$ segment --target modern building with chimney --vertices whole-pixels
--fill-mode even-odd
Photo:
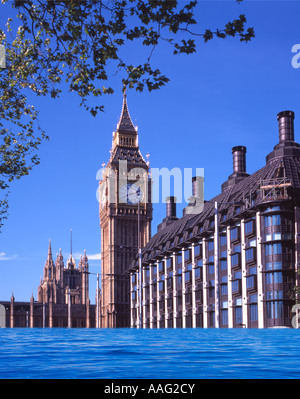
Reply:
[[[251,175],[246,172],[246,146],[237,146],[232,148],[233,162],[233,172],[222,185],[220,194],[208,201],[204,201],[203,211],[194,214],[185,212],[181,218],[176,217],[176,198],[170,197],[167,201],[167,215],[159,226],[157,232],[142,249],[140,256],[133,261],[130,271],[130,310],[131,328],[178,328],[195,327],[236,328],[240,327],[253,328],[290,327],[299,285],[300,245],[300,146],[294,139],[294,114],[291,110],[278,113],[279,140],[272,151],[266,156],[266,165]],[[203,179],[196,176],[193,179],[193,198],[197,201],[203,191]]]

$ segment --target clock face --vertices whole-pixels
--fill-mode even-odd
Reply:
[[[124,184],[120,189],[120,197],[122,201],[122,202],[133,205],[137,204],[142,201],[143,197],[143,190],[138,185],[133,183],[133,184],[127,183],[129,184]]]

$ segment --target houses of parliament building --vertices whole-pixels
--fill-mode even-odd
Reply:
[[[159,225],[155,234],[151,235],[152,207],[151,197],[152,185],[149,164],[143,157],[139,149],[137,128],[133,123],[129,113],[126,94],[124,94],[121,115],[113,136],[111,152],[99,185],[99,208],[101,235],[101,287],[96,294],[96,303],[92,306],[89,298],[88,259],[86,253],[81,257],[77,268],[71,253],[65,266],[61,252],[53,259],[50,241],[42,280],[38,288],[36,300],[32,297],[29,303],[16,302],[14,296],[7,302],[0,302],[0,319],[7,327],[164,328],[252,328],[291,327],[295,316],[294,306],[298,299],[300,255],[300,146],[295,140],[293,111],[284,111],[277,114],[278,124],[277,143],[266,157],[266,164],[256,172],[248,175],[246,167],[246,147],[239,145],[232,148],[233,168],[232,173],[220,188],[220,194],[209,200],[203,200],[203,178],[195,175],[191,182],[193,195],[182,216],[178,217],[176,210],[176,198],[171,196],[166,200],[166,216]],[[198,203],[203,205],[200,212],[195,209]],[[194,208],[195,212],[186,211]]]

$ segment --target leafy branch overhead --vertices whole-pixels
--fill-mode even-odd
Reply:
[[[246,17],[242,14],[236,19],[225,24],[224,28],[215,30],[205,29],[201,32],[197,32],[198,27],[196,15],[197,7],[201,8],[197,1],[133,0],[114,1],[110,0],[2,0],[3,5],[12,6],[12,15],[17,13],[16,21],[9,17],[5,29],[0,30],[0,44],[5,46],[6,54],[6,68],[0,71],[0,189],[7,189],[11,181],[29,173],[31,167],[39,162],[36,151],[41,143],[48,136],[39,128],[38,113],[34,106],[28,104],[27,95],[31,93],[41,96],[59,97],[64,87],[80,96],[80,105],[84,107],[94,116],[104,108],[96,99],[105,94],[113,94],[112,77],[119,73],[124,87],[133,88],[138,91],[159,89],[170,80],[157,67],[153,66],[153,54],[157,46],[162,45],[170,46],[170,53],[175,55],[195,53],[199,38],[205,42],[215,38],[237,37],[243,42],[247,42],[254,37],[253,28],[247,27]],[[131,52],[125,50],[133,45],[136,51]]]
[[[238,36],[241,41],[249,41],[254,35],[253,27],[246,29],[246,17],[242,15],[237,19],[227,23],[224,28],[213,31],[207,29],[202,33],[196,33],[191,30],[197,23],[195,16],[197,1],[159,1],[125,0],[121,1],[97,0],[13,0],[12,5],[19,10],[18,17],[21,23],[15,39],[8,42],[3,38],[8,51],[8,65],[14,70],[10,77],[15,79],[22,88],[29,88],[38,95],[49,95],[54,98],[60,94],[63,79],[71,91],[76,91],[81,98],[81,102],[94,116],[99,110],[103,110],[103,106],[99,105],[92,107],[87,104],[88,97],[97,97],[103,94],[111,94],[114,90],[109,84],[110,75],[123,70],[123,84],[138,91],[158,89],[170,80],[158,69],[151,66],[151,57],[156,46],[163,42],[170,43],[172,54],[189,54],[196,51],[196,37],[202,37],[205,42],[215,37],[223,38]],[[150,48],[148,56],[143,62],[137,65],[126,59],[127,53],[123,50],[128,42],[136,42]],[[1,0],[5,3],[9,0]],[[107,87],[102,86],[107,83]]]

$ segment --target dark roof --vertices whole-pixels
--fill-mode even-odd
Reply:
[[[146,162],[142,156],[140,151],[139,148],[127,148],[117,145],[113,150],[111,154],[110,163],[117,163],[121,160],[126,160],[130,163],[132,163],[136,164],[136,167],[147,164],[146,163]]]
[[[195,215],[187,214],[167,226],[152,237],[142,251],[144,260],[146,261],[154,258],[160,252],[164,252],[173,246],[173,239],[175,246],[180,239],[180,245],[184,246],[184,242],[190,239],[189,233],[192,232],[192,236],[198,236],[206,233],[211,235],[215,229],[210,225],[215,213],[214,204],[217,200],[220,220],[222,218],[222,214],[226,213],[226,223],[233,222],[236,220],[237,204],[230,204],[242,202],[245,204],[240,207],[239,212],[250,212],[256,209],[256,206],[262,203],[261,186],[263,182],[271,179],[282,178],[290,182],[291,189],[300,191],[300,148],[297,157],[286,156],[282,157],[276,157],[270,161],[262,168],[226,190],[210,200],[205,202],[203,210],[200,214]],[[178,237],[182,236],[182,240]]]
[[[136,134],[137,130],[135,126],[134,126],[129,113],[127,102],[126,94],[124,94],[123,97],[123,103],[122,110],[118,125],[117,126],[117,131]]]

